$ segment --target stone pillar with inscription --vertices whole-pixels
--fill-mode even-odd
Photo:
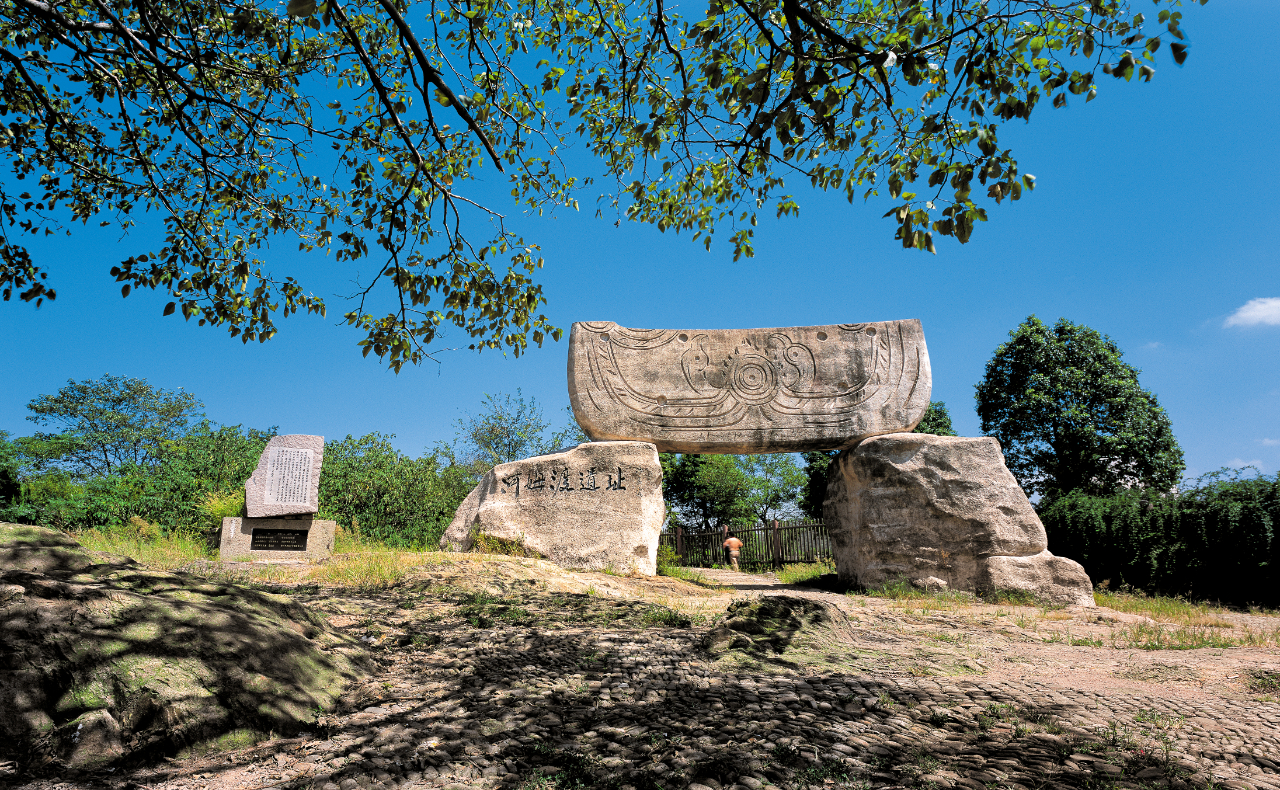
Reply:
[[[223,518],[219,557],[224,561],[247,561],[314,560],[329,556],[333,549],[336,526],[334,521],[314,519],[318,509],[319,482],[323,459],[324,437],[305,435],[286,435],[271,438],[254,472],[245,484],[247,518]]]
[[[566,568],[655,575],[658,538],[665,513],[661,487],[662,475],[656,448],[652,443],[633,441],[590,442],[565,451],[502,464],[490,471],[462,503],[440,543],[444,550],[472,551],[481,535],[515,543]]]

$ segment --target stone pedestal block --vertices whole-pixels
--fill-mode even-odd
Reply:
[[[566,568],[655,574],[657,544],[665,511],[661,488],[662,475],[656,448],[648,442],[591,442],[567,451],[501,464],[489,472],[463,502],[440,542],[444,550],[471,551],[479,534],[518,544]]]
[[[902,577],[924,588],[947,588],[980,593],[998,590],[1023,590],[1053,602],[1093,606],[1091,582],[1077,562],[1048,553],[1045,530],[1029,501],[1005,465],[998,443],[992,438],[943,437],[924,434],[900,433],[870,438],[835,458],[828,480],[824,512],[839,574],[844,581],[874,587]]]
[[[337,525],[335,521],[304,518],[287,519],[281,518],[228,518],[223,519],[220,543],[220,561],[313,561],[332,556]]]
[[[932,377],[921,323],[915,319],[869,323],[737,330],[661,330],[629,329],[612,322],[576,322],[571,328],[568,370],[570,401],[576,420],[593,440],[635,440],[654,443],[660,451],[702,453],[764,453],[846,448],[869,436],[911,430],[922,418],[929,405]]]

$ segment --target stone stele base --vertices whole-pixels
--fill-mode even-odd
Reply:
[[[333,550],[337,523],[331,520],[265,518],[236,518],[228,517],[223,519],[220,544],[220,559],[225,562],[236,561],[313,561],[329,557]]]

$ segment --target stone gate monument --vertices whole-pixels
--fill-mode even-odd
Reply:
[[[571,329],[568,368],[570,402],[576,419],[591,439],[651,441],[661,452],[722,453],[764,453],[847,448],[870,436],[912,430],[928,409],[931,384],[929,358],[919,320],[742,330],[662,330],[628,329],[611,322],[574,323]]]
[[[260,458],[257,467],[245,484],[247,518],[223,518],[219,555],[223,561],[242,560],[312,560],[327,557],[332,553],[336,530],[336,522],[312,518],[318,511],[318,493],[324,446],[323,437],[306,435],[272,436]]]
[[[741,330],[629,329],[612,322],[575,322],[569,335],[568,384],[573,415],[593,442],[562,453],[503,465],[490,472],[459,509],[441,544],[466,551],[478,533],[524,542],[548,557],[571,567],[631,569],[651,575],[662,514],[658,452],[749,454],[822,450],[841,450],[832,465],[824,510],[839,575],[847,582],[871,586],[902,577],[920,586],[981,592],[999,589],[1025,590],[1050,601],[1092,606],[1092,584],[1078,563],[1049,554],[1043,525],[1008,469],[995,439],[932,436],[912,433],[931,402],[931,370],[921,322],[914,320]],[[610,466],[602,460],[616,454],[646,461],[633,465],[643,489],[638,498],[593,499],[573,476]]]

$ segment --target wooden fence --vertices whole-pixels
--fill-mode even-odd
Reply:
[[[804,519],[791,521],[773,521],[769,527],[735,528],[734,533],[744,544],[740,553],[739,564],[741,568],[755,570],[780,567],[788,563],[813,562],[834,556],[826,528],[821,519]],[[673,547],[685,566],[707,567],[727,564],[722,545],[727,536],[727,530],[710,533],[687,533],[679,526],[675,531],[661,533],[660,544]]]

